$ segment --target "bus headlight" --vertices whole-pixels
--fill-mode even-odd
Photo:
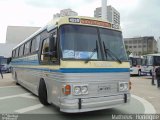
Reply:
[[[119,91],[128,91],[129,90],[129,86],[128,82],[119,82]]]
[[[74,86],[74,94],[76,95],[80,95],[81,93],[81,87],[79,86]]]
[[[88,85],[78,85],[80,86],[76,86],[72,87],[75,89],[73,89],[74,95],[83,95],[88,94]]]
[[[82,94],[88,94],[88,87],[86,86],[82,86],[81,88]]]

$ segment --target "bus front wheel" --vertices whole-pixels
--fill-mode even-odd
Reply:
[[[45,105],[49,105],[47,98],[47,92],[46,85],[43,79],[40,79],[39,87],[38,92],[39,99],[42,104]]]

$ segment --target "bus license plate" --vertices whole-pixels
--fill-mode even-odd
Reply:
[[[109,85],[105,85],[107,86],[99,86],[98,88],[98,92],[107,92],[111,90],[111,86]]]

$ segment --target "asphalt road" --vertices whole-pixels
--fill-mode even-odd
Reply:
[[[113,108],[105,110],[96,111],[83,113],[75,114],[68,114],[60,112],[59,109],[52,105],[48,106],[44,106],[39,102],[38,97],[34,95],[22,87],[20,86],[16,86],[14,81],[12,79],[10,74],[4,76],[5,78],[4,80],[0,79],[0,112],[2,115],[0,118],[5,118],[6,114],[7,114],[11,115],[9,117],[17,117],[12,115],[18,115],[18,120],[27,120],[31,119],[46,120],[55,118],[60,120],[81,119],[86,120],[84,119],[91,120],[103,120],[110,119],[114,116],[111,115],[128,114],[144,114],[148,113],[155,114],[160,108],[156,106],[155,100],[157,99],[158,100],[156,96],[150,95],[150,93],[146,91],[148,90],[149,90],[153,92],[158,93],[160,90],[157,89],[156,86],[151,86],[150,83],[150,78],[142,77],[133,77],[131,78],[132,84],[132,89],[131,91],[132,95],[130,103]],[[145,91],[144,94],[140,89],[140,88],[144,89],[143,91]],[[146,89],[144,88],[148,86],[150,86]]]

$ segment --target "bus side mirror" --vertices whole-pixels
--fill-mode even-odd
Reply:
[[[51,35],[49,39],[49,52],[51,56],[56,57],[56,36]]]

